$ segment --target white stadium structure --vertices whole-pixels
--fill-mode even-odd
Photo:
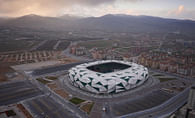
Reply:
[[[145,66],[139,65],[135,63],[122,61],[112,60],[106,60],[104,61],[98,61],[87,63],[81,64],[74,67],[69,70],[69,78],[72,85],[86,91],[98,94],[105,93],[116,93],[129,90],[138,86],[139,86],[145,82],[148,78],[148,70]]]

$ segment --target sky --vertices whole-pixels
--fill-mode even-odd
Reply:
[[[145,15],[162,17],[169,18],[184,19],[188,19],[195,20],[195,0],[0,0],[0,16],[3,17],[17,17],[30,14],[35,14],[45,16],[60,16],[64,14],[76,15],[83,16],[101,16],[107,14],[119,14],[140,15]]]

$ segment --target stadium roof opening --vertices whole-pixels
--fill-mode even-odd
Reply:
[[[130,65],[122,64],[124,63],[112,62],[108,62],[106,63],[105,63],[94,65],[87,67],[87,69],[97,72],[104,73],[116,72],[122,70],[132,67]]]

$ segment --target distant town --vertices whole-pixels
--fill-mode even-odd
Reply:
[[[75,55],[78,56],[83,56],[97,60],[119,60],[130,61],[141,64],[152,69],[156,69],[162,71],[170,73],[173,73],[185,76],[195,77],[195,58],[194,56],[195,52],[194,48],[195,42],[193,41],[187,41],[181,37],[178,37],[182,34],[179,34],[171,33],[166,36],[164,40],[162,42],[160,39],[156,38],[151,37],[147,34],[138,35],[134,36],[134,38],[138,38],[130,43],[129,42],[130,47],[120,44],[120,42],[114,41],[105,40],[99,41],[90,41],[73,45],[70,46],[70,53]],[[92,47],[92,45],[98,45],[99,43],[99,47],[97,46]],[[126,45],[129,43],[125,41]],[[109,41],[110,43],[106,45]]]

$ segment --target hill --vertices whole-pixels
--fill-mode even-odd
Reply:
[[[30,14],[32,15],[21,16],[23,17],[4,19],[0,18],[0,26],[20,27],[36,29],[57,30],[71,31],[74,30],[78,31],[87,30],[97,30],[113,32],[174,32],[179,31],[183,33],[186,33],[195,34],[195,21],[187,20],[169,19],[157,17],[147,16],[136,16],[119,14],[113,15],[114,14],[109,14],[99,17],[78,17],[74,16],[66,15],[59,17],[46,17]]]

